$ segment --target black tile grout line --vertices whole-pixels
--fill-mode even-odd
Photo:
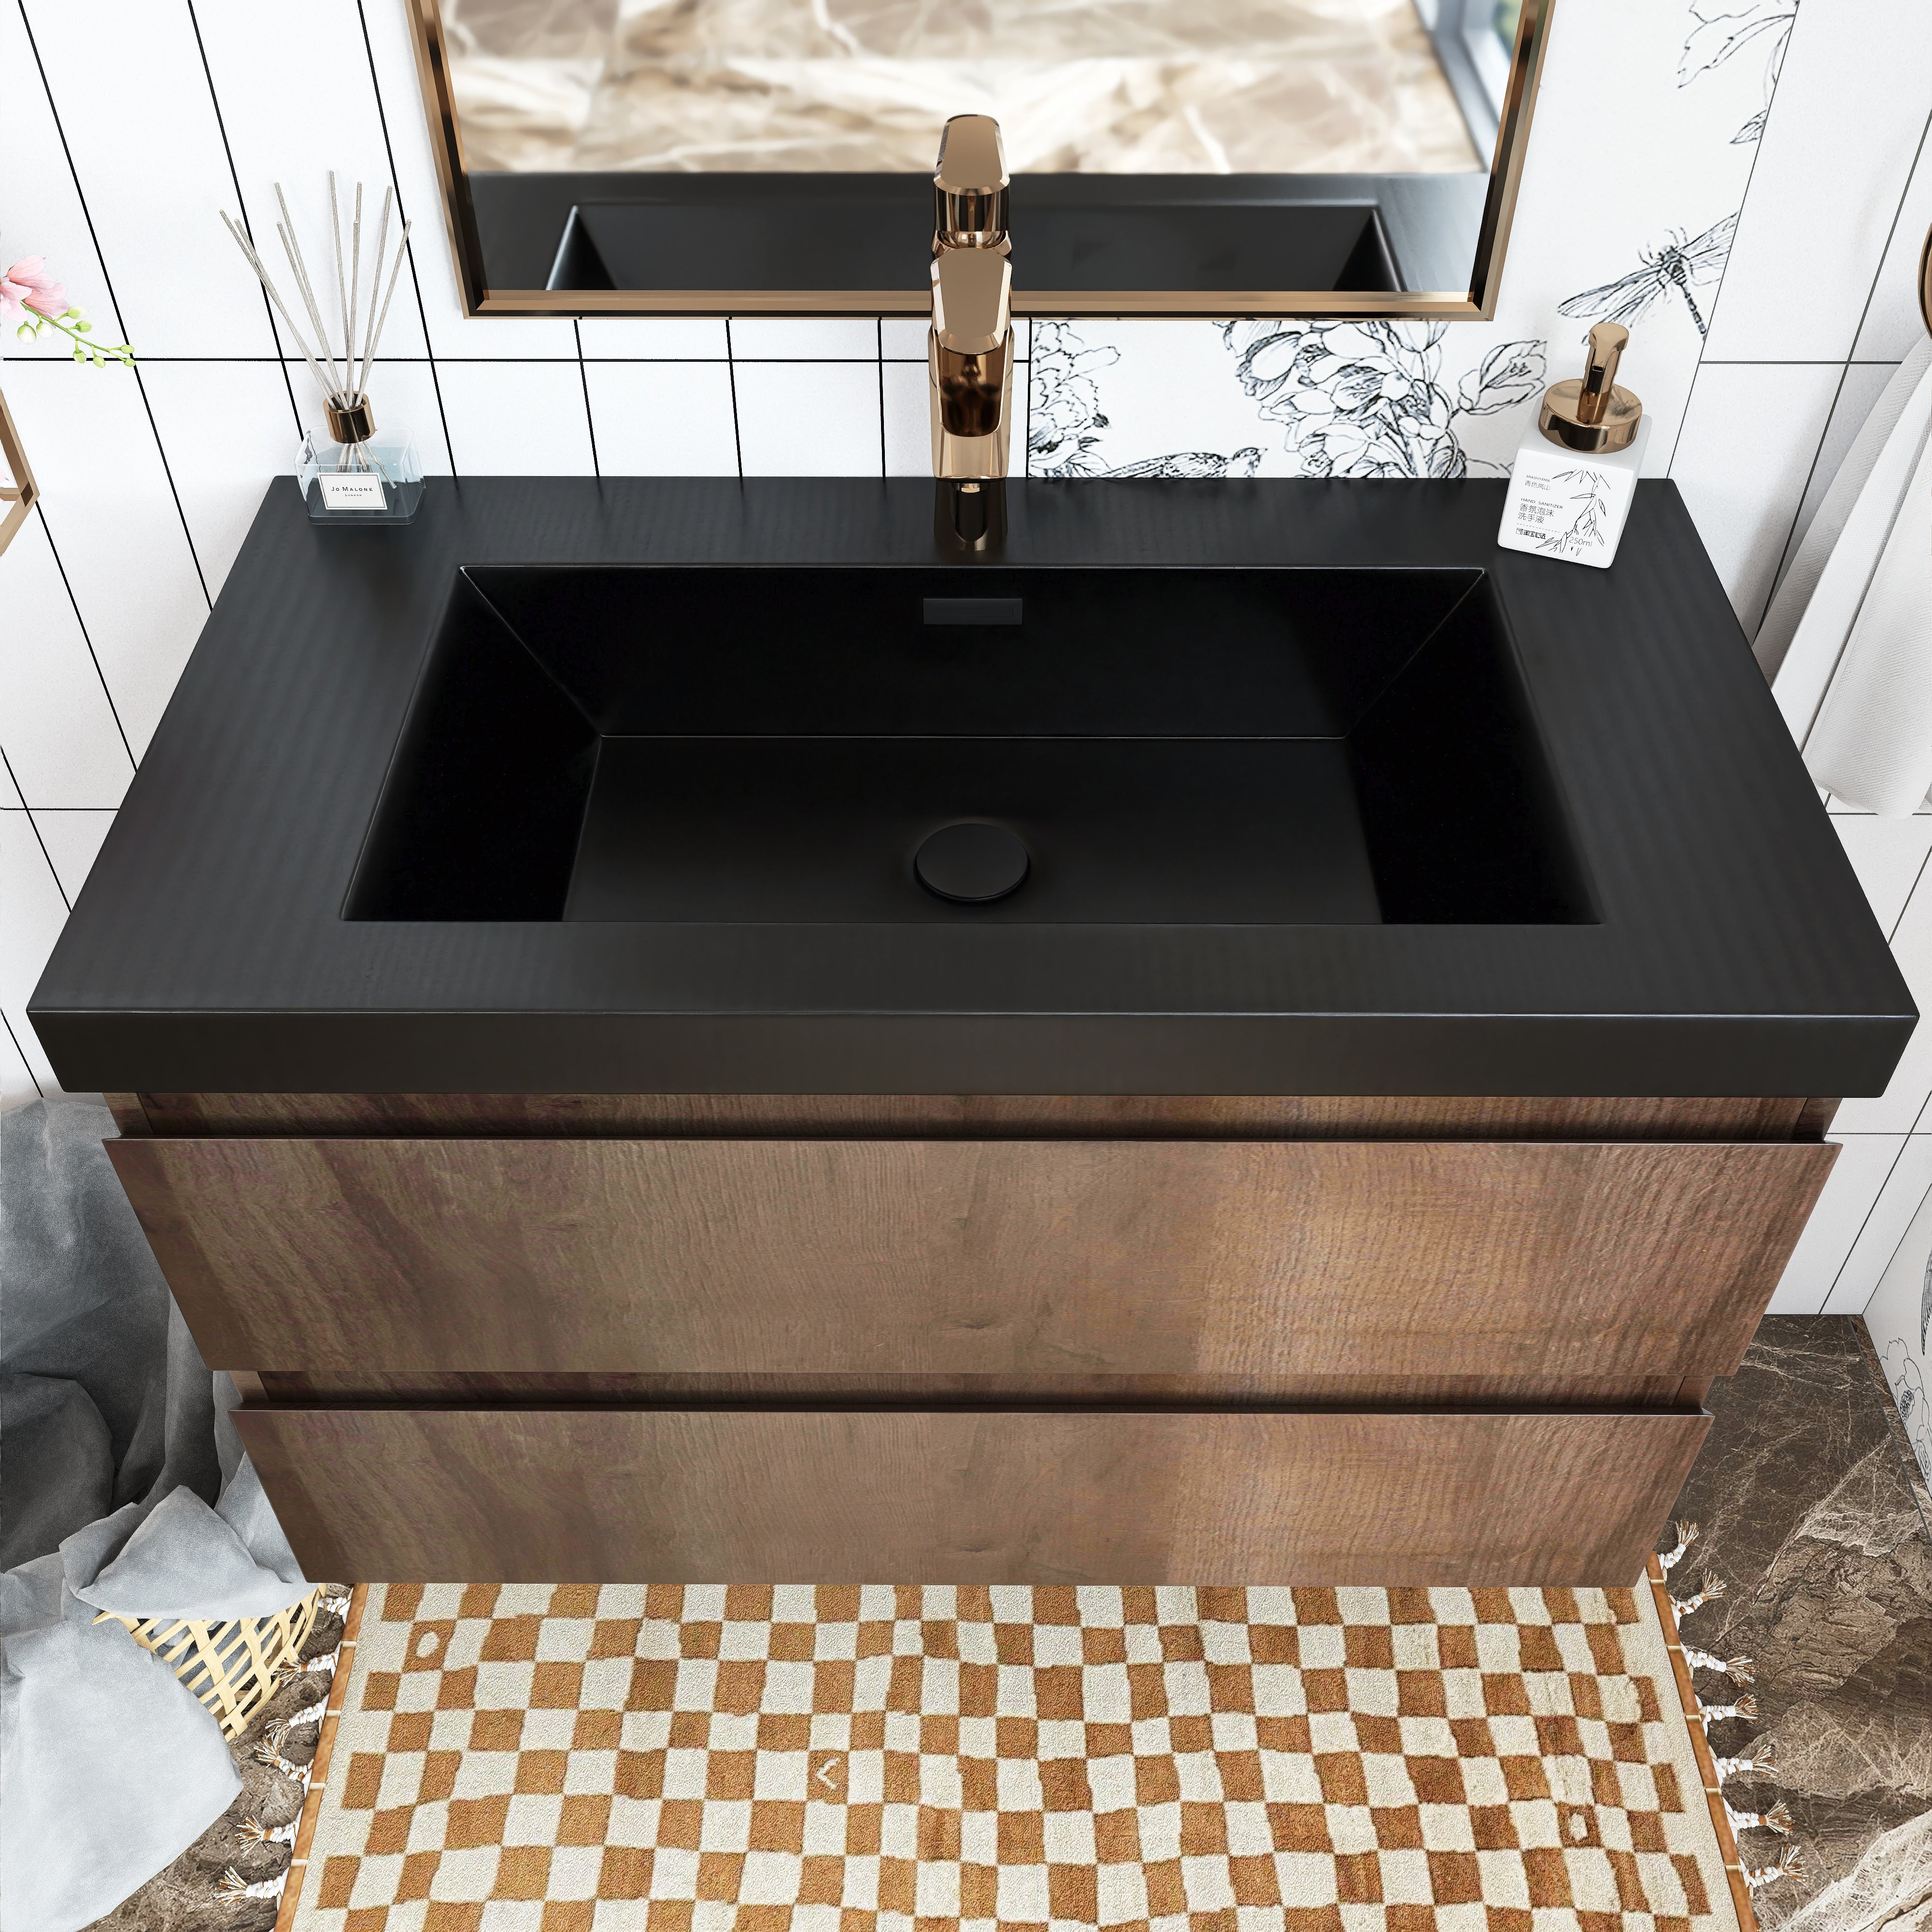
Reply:
[[[730,317],[724,318],[727,352],[726,363],[732,409],[735,459],[738,478],[742,482],[745,476],[738,418],[738,405],[735,378],[736,363],[731,355]]]
[[[20,785],[3,750],[0,750],[0,765],[4,765],[8,778],[16,792],[22,800],[24,812],[51,876],[68,912],[71,914],[72,906],[37,824],[34,824],[32,808],[25,806],[26,792]]]
[[[205,600],[212,612],[213,600],[172,472],[172,469],[138,366],[133,372],[154,439],[157,448],[182,528],[183,532]]]
[[[883,318],[874,318],[874,328],[878,367],[878,380],[879,406],[880,476],[883,479],[889,474],[886,422],[886,401],[884,379],[885,360],[883,344]]]
[[[582,351],[580,319],[572,317],[572,327],[578,347],[578,362],[585,406],[587,430],[592,460],[593,476],[601,481],[602,475],[595,434],[594,417],[587,382],[587,370]]]
[[[1766,601],[1766,614],[1787,574],[1801,542],[1798,529],[1798,520],[1803,514],[1806,498],[1808,495],[1820,463],[1822,460],[1824,442],[1829,439],[1839,407],[1843,400],[1850,370],[1852,368],[1880,367],[1896,370],[1899,364],[1896,363],[1856,363],[1848,360],[1842,367],[1838,384],[1834,392],[1832,404],[1826,417],[1825,430],[1813,455],[1786,539],[1772,580],[1772,586]],[[1839,459],[1842,464],[1844,454],[1849,453],[1850,446],[1848,442]],[[1822,495],[1821,492],[1819,505],[1822,507]]]
[[[44,497],[34,505],[34,514],[38,516],[52,555],[86,648],[130,764],[130,772],[138,770],[139,760],[132,751],[118,706],[94,650],[87,625],[72,589],[50,527],[46,523]]]
[[[1868,1324],[1862,1315],[1851,1318],[1858,1323],[1858,1352],[1874,1387],[1884,1414],[1888,1436],[1900,1461],[1924,1534],[1932,1542],[1932,1490],[1907,1434]]]
[[[1922,1193],[1920,1203],[1915,1204],[1912,1214],[1908,1216],[1892,1250],[1887,1254],[1885,1262],[1865,1298],[1865,1302],[1857,1310],[1840,1311],[1854,1318],[1862,1319],[1863,1306],[1868,1305],[1872,1294],[1898,1256],[1910,1232],[1912,1220],[1916,1217],[1918,1205],[1922,1204],[1924,1196]],[[1891,1168],[1888,1170],[1886,1181],[1880,1190],[1881,1198],[1886,1187],[1888,1186],[1914,1136],[1908,1132]],[[1836,1292],[1838,1279],[1842,1276],[1843,1269],[1841,1266],[1840,1277],[1834,1277],[1832,1290],[1827,1294],[1825,1312],[1828,1312],[1830,1301]],[[1932,1192],[1932,1182],[1928,1182],[1928,1192]],[[1872,1212],[1875,1212],[1878,1203],[1875,1199]],[[1862,1238],[1864,1228],[1862,1224],[1860,1234]]]
[[[184,0],[236,198],[238,215],[244,230],[253,246],[252,226],[247,214],[245,198],[241,185],[194,5],[194,0]],[[279,358],[298,439],[303,435],[303,428],[286,360]],[[280,348],[280,340],[266,286],[260,290],[272,340]]]
[[[1894,1175],[1908,1148],[1912,1137],[1909,1132],[1900,1137],[1900,1143],[1852,1240],[1823,1298],[1820,1312],[1828,1311],[1850,1261],[1883,1198]],[[1888,1255],[1886,1265],[1892,1258]]]
[[[1840,367],[1839,380],[1819,442],[1814,451],[1766,596],[1766,610],[1788,568],[1798,538],[1798,525],[1835,416],[1844,393],[1851,364],[1849,356]],[[1912,178],[1924,151],[1928,132],[1932,130],[1932,115],[1929,115],[1900,187],[1898,201],[1874,268],[1871,280],[1851,335],[1853,350],[1869,318],[1879,284],[1910,190]],[[1760,611],[1758,622],[1761,625],[1765,611]]]
[[[1926,149],[1928,135],[1932,135],[1932,114],[1929,114],[1901,184],[1898,201],[1876,263],[1870,287],[1852,334],[1852,346],[1854,351],[1870,315],[1879,283],[1910,193],[1912,180]]]
[[[1915,896],[1924,878],[1927,866],[1932,862],[1932,846],[1929,846],[1926,857],[1922,860],[1920,866],[1900,907],[1898,914],[1886,932],[1886,939],[1888,950],[1892,947]]]
[[[88,232],[88,235],[116,317],[116,332],[125,335],[127,332],[84,192],[81,189],[78,174],[46,74],[26,10],[26,0],[16,0],[17,8],[36,66],[49,108]]]
[[[64,128],[26,9],[25,0],[19,0],[19,10],[50,110],[89,233],[90,238],[116,316],[116,332],[127,336],[126,320],[113,290],[110,275]],[[172,473],[172,468],[142,379],[137,353],[131,370],[170,491],[206,604],[212,610],[212,599]]]
[[[428,352],[423,359],[429,366],[452,481],[460,482],[445,408],[412,243],[400,244],[408,257],[412,290],[418,306],[419,325]],[[364,0],[356,0],[371,87],[388,164],[391,186],[395,193],[397,218],[407,221],[373,50],[368,27]]]
[[[1030,363],[1028,359],[1016,358],[1016,372],[1023,372],[1022,428],[1023,439],[1022,476],[1023,479],[1030,478],[1030,416],[1031,388]]]
[[[18,10],[35,61],[37,70],[73,183],[110,302],[116,316],[116,332],[126,335],[126,328],[84,194],[45,72],[26,9],[25,0],[17,0]],[[35,507],[64,585],[117,728],[133,766],[138,766],[112,692],[92,643],[91,636],[45,517],[44,504],[38,502]]]
[[[1673,474],[1676,458],[1681,445],[1682,430],[1694,399],[1697,376],[1702,369],[1709,329],[1716,326],[1723,290],[1735,252],[1735,231],[1731,249],[1727,250],[1717,287],[1710,300],[1697,367],[1694,369],[1664,473],[1667,476]],[[1776,81],[1773,82],[1771,100],[1766,104],[1764,122],[1754,150],[1738,206],[1738,224],[1748,205],[1748,197],[1775,110]]]
[[[4,1012],[0,1011],[0,1025],[4,1026],[8,1038],[34,1088],[37,1096],[44,1100],[46,1096],[45,1090],[41,1088],[31,1063],[20,1047],[19,1041]]]
[[[1841,364],[1817,442],[1814,448],[1787,526],[1787,532],[1754,622],[1746,627],[1748,634],[1754,640],[1789,568],[1797,534],[1797,526],[1820,460],[1825,442],[1828,440],[1844,392],[1849,366]]]

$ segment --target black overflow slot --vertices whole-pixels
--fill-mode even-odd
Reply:
[[[969,597],[926,597],[923,601],[923,622],[926,626],[1016,626],[1022,625],[1023,601],[1022,598]]]

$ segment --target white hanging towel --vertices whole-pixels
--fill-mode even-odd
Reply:
[[[1776,680],[1782,706],[1800,742],[1808,731],[1844,645],[1852,617],[1870,578],[1889,521],[1909,476],[1910,460],[1902,446],[1892,452],[1896,472],[1866,506],[1868,518],[1880,499],[1886,500],[1886,524],[1864,546],[1855,542],[1840,560],[1836,575],[1842,584],[1849,562],[1856,584],[1827,651],[1818,650],[1817,625],[1810,627],[1807,640],[1811,657],[1823,660],[1807,668],[1802,650],[1789,676],[1784,674],[1788,652],[1847,525],[1901,420],[1915,410],[1923,421],[1932,407],[1932,386],[1921,381],[1932,368],[1932,335],[1918,340],[1895,369],[1844,456],[1776,591],[1755,638],[1753,650],[1767,680]]]
[[[1910,477],[1838,664],[1804,747],[1805,763],[1817,783],[1847,802],[1885,817],[1909,817],[1932,790],[1932,443],[1927,414],[1915,402],[1893,433],[1892,441],[1918,443]]]

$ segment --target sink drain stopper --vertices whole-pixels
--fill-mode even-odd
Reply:
[[[938,896],[958,903],[986,903],[1010,894],[1025,880],[1030,863],[1026,847],[1014,833],[997,824],[976,821],[954,824],[933,832],[920,846],[914,860],[915,873],[923,886]]]

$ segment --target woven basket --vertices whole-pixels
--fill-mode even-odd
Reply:
[[[320,1587],[300,1601],[271,1616],[219,1621],[136,1618],[103,1610],[94,1622],[118,1622],[136,1642],[164,1660],[215,1719],[230,1741],[240,1736],[272,1695],[280,1679],[298,1669],[302,1648],[316,1621],[322,1592]]]

